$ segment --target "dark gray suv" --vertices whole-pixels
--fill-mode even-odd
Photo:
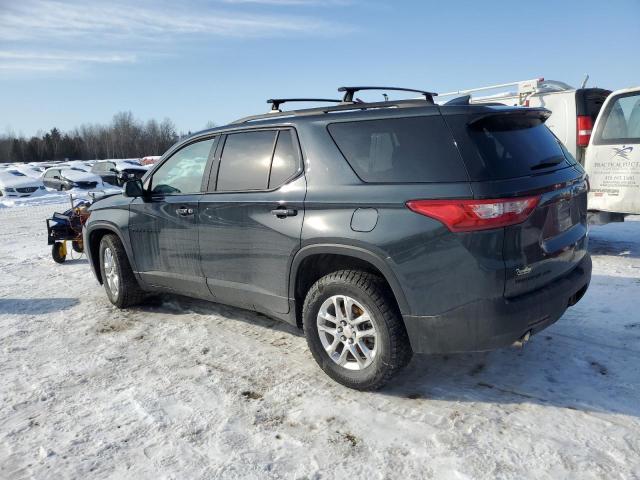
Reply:
[[[547,110],[493,105],[471,105],[463,98],[438,106],[427,91],[422,99],[364,103],[354,99],[354,92],[370,87],[343,88],[346,97],[334,106],[281,112],[281,100],[273,100],[273,113],[249,117],[226,126],[199,132],[173,146],[143,179],[127,182],[124,194],[95,201],[83,235],[91,266],[113,304],[122,308],[141,302],[147,292],[171,292],[255,310],[303,328],[311,351],[321,368],[333,379],[355,389],[379,388],[415,354],[489,350],[523,341],[553,323],[588,290],[592,265],[587,249],[587,179],[584,171],[544,124],[549,114]]]

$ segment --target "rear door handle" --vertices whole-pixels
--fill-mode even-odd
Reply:
[[[192,208],[185,207],[181,207],[177,209],[176,208],[176,213],[181,216],[190,216],[194,214],[194,209]]]
[[[271,214],[279,218],[283,218],[291,216],[295,216],[297,215],[297,211],[298,210],[281,207],[276,209],[271,210]]]

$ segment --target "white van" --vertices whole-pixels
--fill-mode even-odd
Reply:
[[[613,92],[604,103],[602,110],[595,123],[592,136],[587,151],[585,161],[585,169],[588,173],[591,187],[588,200],[588,210],[601,212],[600,222],[619,220],[627,214],[640,214],[640,86]]]
[[[547,80],[543,78],[535,79],[489,86],[453,92],[439,93],[437,97],[438,103],[454,96],[471,95],[469,103],[501,103],[507,105],[513,105],[537,107],[543,107],[551,111],[551,115],[545,123],[563,143],[569,151],[580,163],[584,165],[585,153],[591,135],[592,127],[605,100],[612,91],[600,88],[585,88],[586,78],[581,88],[575,88],[561,81]]]

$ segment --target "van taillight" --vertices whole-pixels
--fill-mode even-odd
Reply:
[[[445,224],[451,232],[464,232],[497,228],[520,223],[527,219],[539,203],[540,196],[533,197],[523,197],[504,199],[480,200],[467,199],[445,200],[413,200],[406,203],[407,207],[414,212],[436,219]]]
[[[586,147],[588,145],[592,131],[593,126],[593,122],[590,116],[585,115],[577,116],[577,145],[581,147]]]

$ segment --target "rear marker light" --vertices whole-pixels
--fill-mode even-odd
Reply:
[[[577,146],[584,147],[588,146],[591,135],[592,134],[593,122],[590,116],[577,116]]]
[[[464,232],[497,228],[520,223],[527,219],[539,203],[540,196],[533,197],[522,197],[506,199],[479,200],[467,199],[445,200],[413,200],[406,203],[407,207],[414,212],[436,219],[445,224],[451,232]]]

